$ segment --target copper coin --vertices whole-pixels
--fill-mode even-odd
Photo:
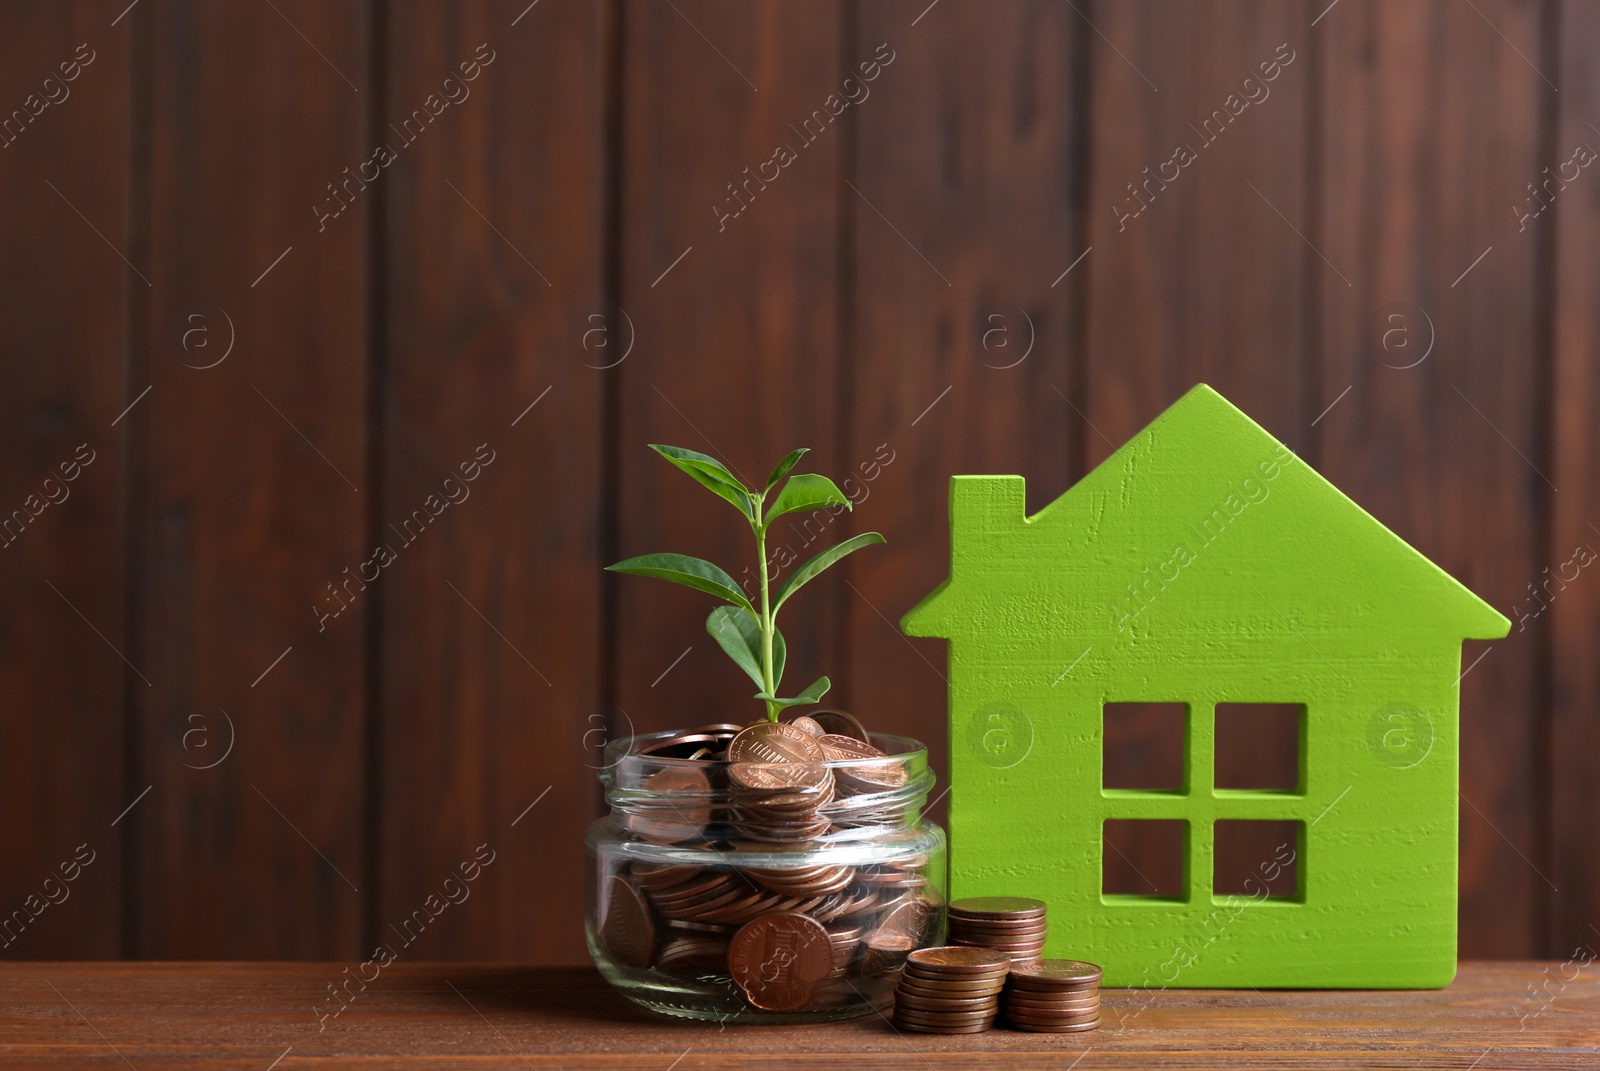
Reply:
[[[956,1012],[929,1012],[908,1008],[902,1008],[897,1005],[894,1014],[894,1020],[898,1023],[916,1023],[930,1025],[966,1025],[974,1023],[992,1023],[996,1017],[994,1009]]]
[[[1014,965],[1018,959],[1033,961],[1039,957],[1042,951],[1042,946],[1037,944],[1025,945],[1009,945],[1000,943],[984,942],[980,944],[962,941],[952,943],[968,947],[981,947],[1006,954],[1012,958]]]
[[[802,714],[793,707],[780,714],[780,721],[791,722],[801,717],[807,717],[821,725],[826,733],[851,737],[864,742],[869,742],[869,734],[860,721],[845,711],[827,708],[819,708]]]
[[[647,745],[634,752],[634,756],[648,756],[659,759],[684,759],[697,748],[706,746],[719,747],[731,738],[726,734],[699,732],[688,732],[679,734]]]
[[[724,937],[731,936],[735,929],[729,926],[684,920],[668,920],[666,925],[670,929],[680,930],[695,934],[713,935]]]
[[[959,925],[950,925],[949,930],[951,936],[961,940],[952,940],[951,944],[976,944],[996,948],[1003,947],[1029,947],[1040,946],[1045,942],[1047,935],[1045,931],[1018,934],[976,933]]]
[[[968,917],[951,914],[950,925],[953,930],[958,929],[963,932],[1000,936],[1007,935],[1021,935],[1047,932],[1048,924],[1044,917],[1014,920],[975,920]]]
[[[974,934],[952,925],[948,930],[950,939],[948,943],[954,945],[970,945],[997,949],[1038,951],[1045,943],[1047,935],[1043,933],[1028,935],[994,935]]]
[[[1015,919],[1041,917],[1048,911],[1045,902],[1030,898],[993,896],[963,898],[951,901],[949,911],[952,916],[970,916],[977,919],[990,918],[1000,918]]]
[[[826,766],[820,763],[797,761],[762,763],[745,761],[732,764],[728,768],[731,782],[736,789],[777,792],[783,790],[819,790],[831,776]],[[787,801],[779,800],[765,801],[767,811],[783,807]],[[804,802],[811,808],[825,801],[818,799],[809,799]]]
[[[973,1034],[986,1032],[992,1028],[993,1023],[988,1021],[960,1026],[936,1025],[925,1025],[918,1023],[911,1023],[895,1020],[895,1025],[906,1031],[921,1033],[953,1035],[962,1034]]]
[[[1008,1016],[999,1021],[1014,1029],[1023,1029],[1035,1034],[1074,1034],[1085,1029],[1093,1029],[1102,1024],[1100,1016],[1072,1023],[1052,1023],[1048,1021],[1020,1020]]]
[[[872,762],[862,760],[887,758],[882,751],[863,741],[840,733],[821,736],[818,741],[829,761],[837,764],[835,770],[837,776],[850,779],[865,791],[883,791],[900,787],[908,781],[909,775],[903,762],[896,760]]]
[[[991,939],[968,939],[955,935],[950,935],[948,942],[952,946],[979,947],[1010,954],[1014,958],[1037,958],[1041,957],[1044,942],[1039,940],[1020,942],[999,941]]]
[[[1028,935],[993,935],[975,934],[951,925],[948,931],[951,945],[970,945],[997,949],[1038,951],[1046,943],[1047,935],[1043,933]]]
[[[1006,987],[1008,994],[1020,999],[1041,1002],[1053,1002],[1098,999],[1101,993],[1099,985],[1083,985],[1050,989],[1033,988],[1009,983]]]
[[[965,946],[943,946],[916,950],[908,956],[908,964],[931,975],[972,975],[1005,974],[1010,968],[1010,959],[1004,954],[981,948]]]
[[[810,717],[802,715],[791,719],[787,719],[786,723],[800,729],[813,737],[822,737],[826,731],[820,723]]]
[[[871,758],[881,758],[885,756],[881,750],[862,740],[842,734],[826,734],[817,739],[828,761],[846,761]]]
[[[729,973],[752,1005],[769,1011],[785,1011],[800,1008],[807,1002],[814,987],[827,976],[832,966],[833,954],[826,929],[807,916],[793,912],[779,912],[760,916],[744,925],[730,941],[728,959]]]
[[[1013,945],[995,942],[985,942],[951,941],[952,944],[970,947],[980,947],[1004,953],[1013,958],[1013,963],[1018,958],[1031,960],[1037,958],[1042,950],[1042,944]]]
[[[1015,1011],[1008,1008],[1004,1013],[1008,1020],[1034,1025],[1062,1025],[1095,1021],[1101,1019],[1101,1011],[1097,1008],[1058,1014],[1044,1014],[1027,1011]]]
[[[860,974],[868,976],[883,976],[891,974],[900,969],[906,960],[907,954],[915,950],[919,941],[919,936],[893,932],[875,931],[864,939]]]
[[[627,966],[641,968],[649,966],[654,956],[655,927],[649,906],[640,890],[628,879],[616,875],[610,881],[604,912],[599,925],[600,942],[617,961]]]
[[[896,1007],[893,1016],[895,1023],[910,1023],[937,1026],[961,1026],[979,1023],[992,1024],[996,1021],[997,1017],[993,1010],[970,1012],[927,1012],[914,1009]]]
[[[1052,990],[1032,989],[1007,983],[1005,990],[1008,998],[1026,1002],[1044,1005],[1055,1005],[1100,999],[1102,994],[1099,986]]]
[[[761,721],[742,730],[728,744],[728,761],[732,763],[752,762],[763,763],[801,762],[806,763],[819,763],[825,758],[817,739],[790,724]]]
[[[1048,927],[1048,921],[1042,916],[1023,919],[974,919],[967,916],[951,915],[951,925],[969,932],[993,934],[1013,934],[1045,931]]]
[[[1081,961],[1062,959],[1045,959],[1039,965],[1013,970],[1010,981],[1019,988],[1058,990],[1100,983],[1104,974],[1100,967],[1094,964]]]
[[[1098,995],[1069,1001],[1052,1000],[1046,1001],[1025,999],[1014,991],[1008,990],[1004,994],[1002,1000],[1003,1007],[1024,1013],[1045,1015],[1070,1013],[1088,1010],[1097,1010],[1102,1006]]]
[[[993,996],[1001,993],[1003,987],[1000,981],[963,982],[963,984],[942,980],[936,983],[906,976],[903,972],[898,984],[898,991],[933,997],[968,996]]]
[[[710,783],[704,772],[693,766],[663,768],[651,774],[641,785],[642,790],[670,798],[664,801],[665,806],[652,805],[641,813],[630,816],[629,829],[645,839],[670,843],[694,839],[702,836],[712,816]]]
[[[925,900],[911,898],[888,911],[878,926],[877,933],[898,933],[920,940],[932,914],[932,908]]]
[[[928,989],[941,989],[952,978],[971,981],[978,981],[993,985],[1002,985],[1005,977],[1004,973],[948,975],[931,974],[917,968],[908,962],[905,966],[901,979],[903,983]]]
[[[895,996],[896,1006],[909,1009],[933,1012],[958,1011],[998,1010],[998,1002],[995,996],[974,996],[942,998],[938,997],[927,997],[897,989]]]
[[[726,965],[727,941],[691,937],[673,939],[663,946],[656,958],[655,967],[663,972],[690,974],[721,971]]]
[[[1085,1004],[1027,1004],[1016,999],[1009,993],[1002,997],[1002,1004],[1009,1010],[1025,1018],[1062,1018],[1083,1017],[1083,1015],[1099,1015],[1099,1001],[1092,1001]]]

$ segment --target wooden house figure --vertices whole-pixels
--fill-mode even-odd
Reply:
[[[902,619],[906,633],[949,640],[951,895],[1027,895],[1050,904],[1047,956],[1081,958],[1103,964],[1106,986],[1427,988],[1447,985],[1456,972],[1459,699],[1462,641],[1506,636],[1508,620],[1392,533],[1211,388],[1200,384],[1053,503],[1029,518],[1019,476],[954,476],[951,483],[951,576]],[[1298,715],[1298,783],[1291,788],[1216,787],[1217,704],[1278,704]],[[1106,717],[1120,703],[1176,704],[1184,768],[1177,784],[1106,788],[1103,771]],[[1107,823],[1158,822],[1181,831],[1182,883],[1160,896],[1105,888]],[[1212,880],[1216,838],[1222,825],[1269,821],[1293,834],[1264,850],[1255,884],[1219,894]],[[1296,885],[1280,896],[1269,881],[1286,867],[1297,871]]]

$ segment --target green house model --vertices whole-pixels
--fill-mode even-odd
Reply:
[[[1028,517],[1021,476],[954,476],[951,489],[951,576],[902,620],[906,633],[949,640],[951,895],[1029,895],[1049,902],[1048,954],[1103,964],[1106,986],[1173,987],[1424,988],[1448,985],[1456,970],[1459,699],[1462,641],[1506,636],[1508,620],[1384,527],[1210,387],[1199,385],[1051,505]],[[1217,704],[1274,704],[1298,714],[1299,784],[1271,789],[1216,788]],[[1180,784],[1142,789],[1104,786],[1107,707],[1124,703],[1180,704],[1184,770]],[[1105,890],[1106,824],[1134,820],[1182,830],[1182,886],[1159,896]],[[1292,840],[1264,851],[1255,885],[1219,896],[1213,881],[1218,823],[1291,822]],[[1298,881],[1288,894],[1275,894],[1268,880],[1293,865]]]

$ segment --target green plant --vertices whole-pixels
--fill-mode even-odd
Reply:
[[[750,490],[722,463],[707,455],[681,448],[651,443],[653,450],[742,513],[754,536],[759,567],[760,601],[758,608],[728,573],[711,562],[684,554],[658,553],[631,558],[606,567],[611,571],[660,578],[708,593],[731,605],[714,608],[706,622],[707,632],[760,689],[755,698],[765,703],[768,720],[776,721],[783,707],[817,703],[831,686],[825,675],[791,698],[779,698],[777,692],[785,668],[786,646],[776,623],[778,611],[796,591],[836,562],[862,547],[887,542],[876,531],[857,535],[819,553],[802,564],[772,594],[765,540],[771,523],[785,515],[839,506],[852,509],[852,503],[829,478],[815,474],[789,474],[808,449],[793,450],[775,467],[761,491]],[[774,490],[778,491],[769,508],[765,503]]]

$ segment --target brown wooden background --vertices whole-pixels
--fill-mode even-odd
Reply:
[[[1513,617],[1581,543],[1600,549],[1600,475],[1593,410],[1600,397],[1600,171],[1546,185],[1547,211],[1519,225],[1516,211],[1581,145],[1600,146],[1600,11],[1574,0],[1345,0],[1302,3],[539,1],[410,2],[77,0],[0,7],[0,298],[0,515],[11,516],[85,443],[96,459],[0,551],[0,914],[19,909],[82,844],[94,860],[0,957],[358,957],[486,843],[496,859],[407,957],[581,961],[582,834],[598,809],[595,745],[611,734],[723,719],[748,707],[747,686],[704,635],[702,598],[600,572],[607,560],[664,548],[741,562],[747,551],[724,509],[646,451],[649,440],[714,451],[751,476],[803,443],[819,471],[857,480],[865,500],[824,538],[873,527],[891,539],[808,591],[786,623],[795,680],[830,673],[839,705],[943,747],[943,647],[899,635],[897,617],[946,573],[946,480],[952,472],[1023,472],[1036,509],[1200,379],[1218,387],[1402,536]],[[1600,580],[1585,571],[1503,642],[1469,645],[1463,690],[1462,953],[1469,956],[1561,955],[1597,938]],[[1283,44],[1294,60],[1139,216],[1119,223],[1113,207],[1175,150]],[[713,211],[883,44],[893,61],[733,219]],[[483,445],[495,460],[411,545],[391,533]],[[493,59],[410,145],[395,131],[483,42]],[[314,609],[385,540],[399,555],[320,630]],[[319,229],[316,205],[385,142],[398,157]],[[94,58],[71,83],[44,83],[86,43]]]

